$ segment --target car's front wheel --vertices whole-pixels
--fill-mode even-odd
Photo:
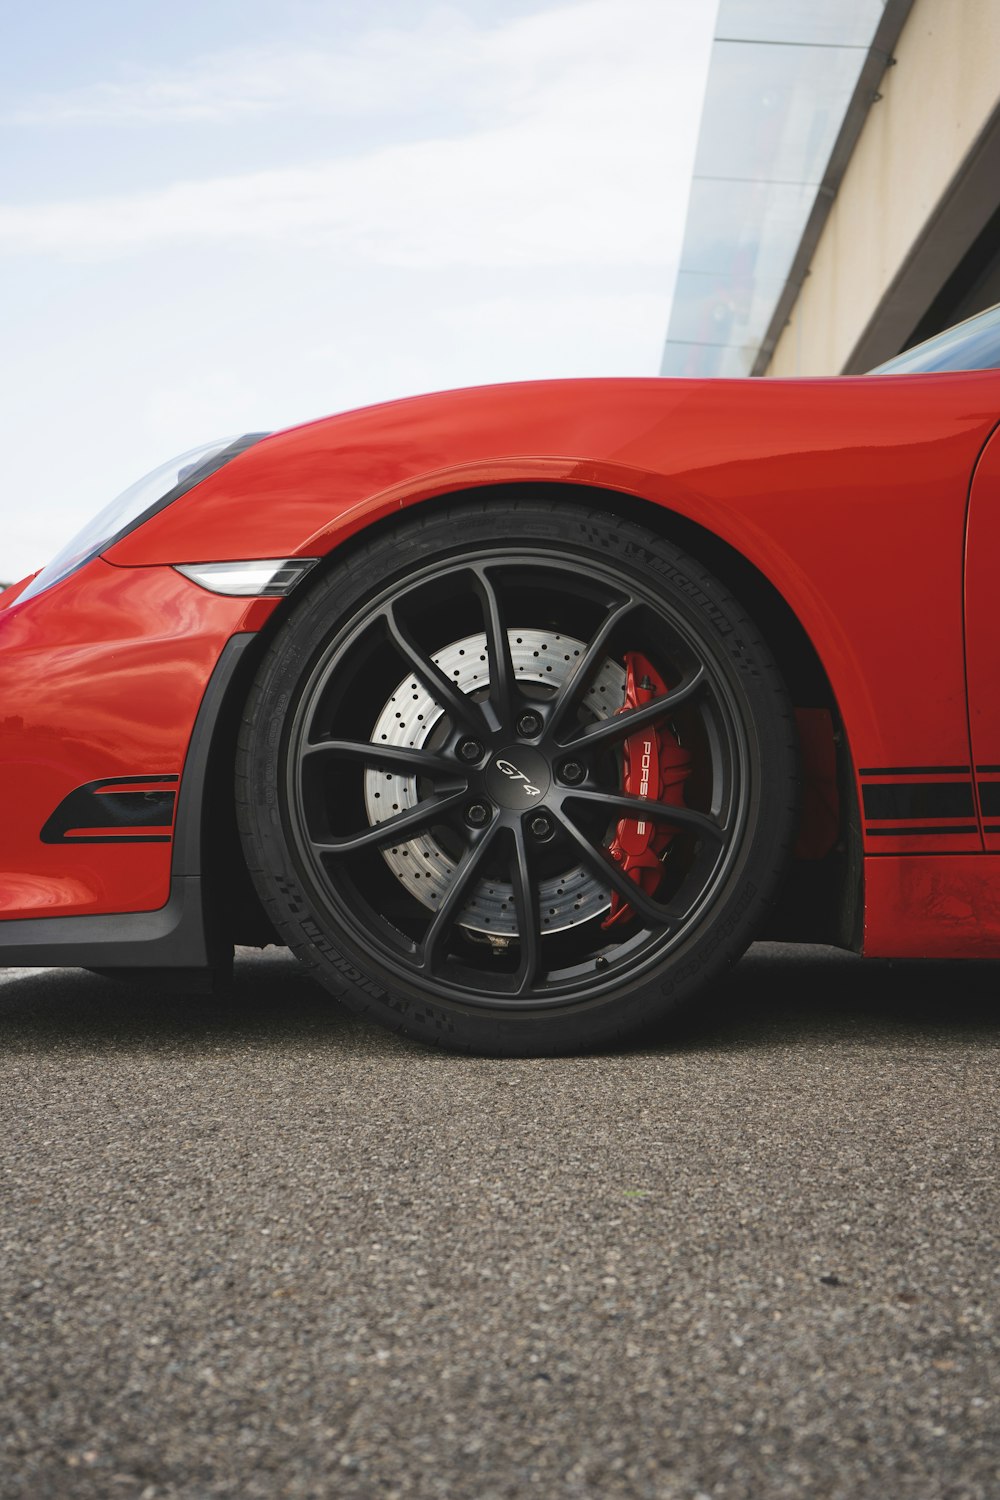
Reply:
[[[330,568],[290,615],[261,665],[244,717],[237,768],[238,810],[248,863],[268,911],[287,943],[340,1000],[405,1034],[447,1046],[490,1053],[543,1054],[593,1047],[660,1016],[734,961],[752,938],[788,858],[796,804],[796,743],[792,711],[771,654],[737,602],[719,582],[666,541],[606,514],[536,503],[459,505],[406,521]]]

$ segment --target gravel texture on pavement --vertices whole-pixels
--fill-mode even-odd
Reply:
[[[507,1500],[528,1496],[721,1500],[938,1500],[994,1500],[1000,1493],[997,1294],[999,966],[865,963],[828,951],[758,946],[701,1009],[633,1048],[555,1061],[477,1060],[426,1051],[345,1015],[280,952],[240,959],[231,996],[172,995],[71,971],[0,971],[2,1158],[0,1229],[0,1495],[25,1500],[71,1497]]]

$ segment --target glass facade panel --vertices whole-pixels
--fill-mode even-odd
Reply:
[[[661,373],[749,374],[782,295],[884,8],[884,0],[720,0],[687,217]]]
[[[688,378],[734,378],[749,376],[756,350],[723,345],[688,344],[667,340],[661,371],[661,375]]]
[[[695,165],[695,177],[758,179],[787,183],[820,183],[866,53],[864,49],[803,46],[776,46],[717,41],[714,45]]]
[[[801,43],[868,47],[878,25],[885,0],[838,0],[833,5],[814,0],[720,0],[716,29],[717,38],[753,39],[757,41],[788,44]]]
[[[680,272],[677,279],[670,328],[670,337],[679,341],[712,344],[752,344],[757,347],[766,329],[774,305],[783,283],[750,276],[744,278],[687,272]]]
[[[783,280],[814,201],[815,189],[810,185],[775,184],[764,180],[735,182],[696,178],[691,189],[681,271],[764,277],[773,280]]]

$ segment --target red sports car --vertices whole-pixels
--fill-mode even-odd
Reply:
[[[0,594],[0,963],[226,976],[234,944],[286,943],[341,1001],[414,1038],[485,1053],[540,1054],[594,1047],[656,1018],[721,974],[756,936],[834,943],[877,956],[1000,957],[1000,613],[995,600],[1000,533],[1000,309],[991,310],[865,377],[790,381],[581,380],[508,385],[420,397],[196,449],[135,485],[37,574]]]

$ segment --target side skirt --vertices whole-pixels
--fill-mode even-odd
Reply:
[[[948,855],[870,856],[865,860],[865,924],[863,956],[870,957],[1000,959],[1000,854],[981,853]]]
[[[16,920],[0,925],[0,967],[163,967],[202,968],[211,967],[202,908],[201,882],[198,876],[174,876],[171,880],[171,894],[166,906],[150,912],[74,916]]]

